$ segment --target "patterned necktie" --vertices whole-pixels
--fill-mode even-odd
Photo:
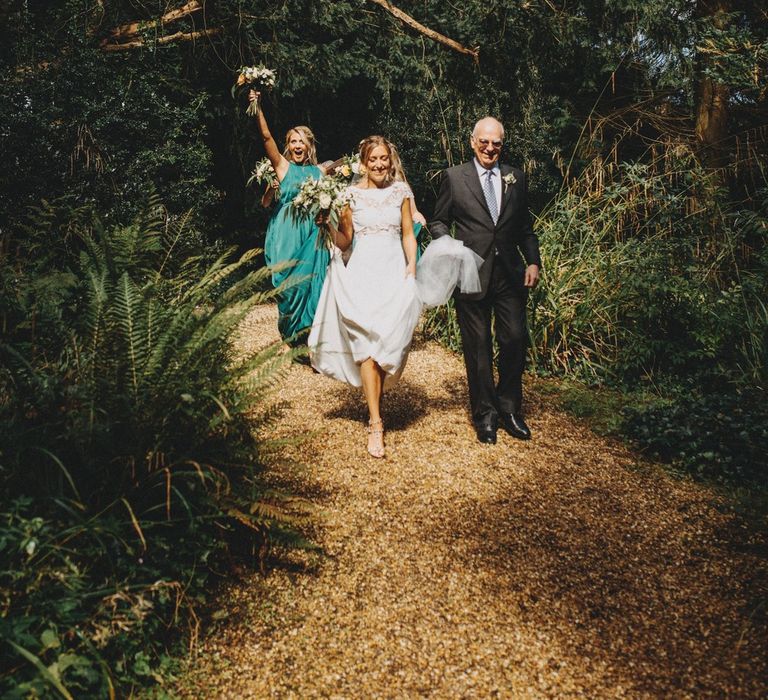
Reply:
[[[494,174],[494,170],[488,170],[485,177],[483,177],[483,183],[482,183],[484,194],[488,208],[494,224],[496,224],[498,219],[498,206],[494,186],[492,180]]]

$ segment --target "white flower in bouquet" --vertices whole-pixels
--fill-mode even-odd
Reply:
[[[262,158],[256,165],[251,175],[246,184],[249,186],[254,182],[260,185],[265,184],[276,189],[279,187],[279,181],[276,173],[270,161],[266,158]]]
[[[276,80],[276,72],[260,63],[259,65],[242,67],[239,69],[237,81],[232,89],[233,98],[238,88],[243,86],[258,91],[269,91],[275,86]],[[246,111],[250,116],[254,116],[259,108],[257,99],[250,103]]]
[[[318,180],[308,179],[303,182],[298,193],[291,203],[293,215],[302,220],[310,219],[315,220],[320,216],[329,222],[319,225],[318,245],[323,244],[331,250],[335,243],[329,226],[338,227],[340,214],[346,204],[350,203],[351,197],[346,181],[333,176],[323,175]]]
[[[269,89],[273,88],[275,84],[276,76],[274,71],[262,65],[241,68],[240,75],[238,79],[238,84],[245,84],[254,85],[262,88]]]

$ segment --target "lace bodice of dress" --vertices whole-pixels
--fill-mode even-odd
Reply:
[[[397,181],[385,188],[361,188],[353,185],[349,189],[353,199],[351,204],[354,228],[354,235],[357,237],[374,234],[394,235],[399,238],[401,233],[401,208],[403,200],[413,196],[410,186],[403,182]]]

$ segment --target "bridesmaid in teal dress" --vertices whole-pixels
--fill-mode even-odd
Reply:
[[[275,286],[286,284],[286,288],[280,294],[278,304],[278,329],[283,339],[292,345],[305,344],[307,332],[312,324],[330,257],[329,251],[318,243],[318,227],[312,220],[298,220],[292,215],[290,203],[297,194],[302,182],[307,178],[319,179],[323,172],[317,164],[314,136],[307,126],[297,126],[287,131],[284,152],[280,153],[262,111],[258,109],[257,117],[266,153],[279,179],[279,194],[267,227],[264,253],[267,265],[272,266],[287,261],[294,261],[293,265],[272,274],[272,281]],[[250,91],[249,100],[258,104],[259,92]]]

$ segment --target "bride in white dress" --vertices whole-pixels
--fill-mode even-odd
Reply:
[[[308,340],[312,365],[318,372],[355,386],[362,386],[369,410],[367,451],[374,457],[384,457],[384,433],[380,407],[382,391],[396,382],[404,369],[415,328],[424,304],[435,305],[446,302],[457,283],[466,291],[479,290],[478,258],[458,241],[444,237],[430,244],[419,265],[428,287],[420,289],[416,282],[417,241],[414,235],[411,205],[413,194],[406,182],[396,180],[396,152],[388,140],[380,136],[370,136],[361,143],[360,157],[362,177],[357,184],[350,186],[351,201],[341,214],[338,231],[333,230],[337,246],[333,252]],[[346,266],[341,253],[352,245],[353,235],[355,244]]]

